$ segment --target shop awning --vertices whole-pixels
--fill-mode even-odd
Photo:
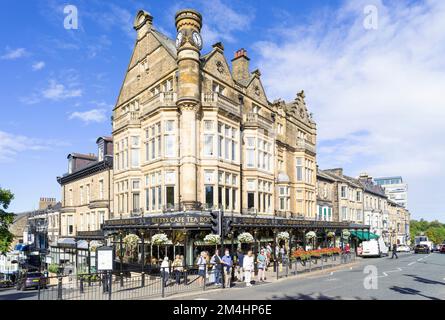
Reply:
[[[377,239],[379,238],[379,235],[372,233],[371,233],[367,231],[351,231],[351,237],[355,237],[359,239],[360,240]]]

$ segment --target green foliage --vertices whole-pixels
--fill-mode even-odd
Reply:
[[[57,274],[59,270],[59,265],[54,263],[53,263],[48,266],[48,270],[50,273],[54,273]]]
[[[411,239],[413,243],[416,236],[422,235],[426,235],[433,243],[440,244],[445,241],[445,224],[442,223],[436,220],[431,222],[426,221],[422,219],[419,221],[411,220],[410,225],[410,233]]]
[[[9,230],[10,225],[14,222],[14,214],[5,211],[9,206],[14,197],[10,190],[7,190],[0,188],[0,254],[5,254],[9,251],[11,242],[13,241],[13,234]]]

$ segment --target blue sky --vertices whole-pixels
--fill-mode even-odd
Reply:
[[[138,9],[145,9],[153,15],[155,27],[171,37],[175,35],[174,14],[177,9],[191,7],[200,11],[204,18],[204,54],[217,41],[223,42],[228,60],[241,47],[246,48],[251,59],[251,69],[259,68],[270,100],[278,98],[293,99],[296,93],[305,88],[309,108],[318,123],[318,161],[321,168],[343,166],[347,174],[354,176],[366,171],[373,176],[402,175],[410,185],[409,206],[415,218],[443,219],[441,200],[445,191],[442,185],[445,174],[441,161],[445,158],[443,141],[445,113],[442,93],[445,83],[443,58],[445,50],[444,4],[441,0],[409,1],[308,1],[99,1],[95,0],[63,1],[17,1],[3,0],[0,5],[0,109],[0,186],[12,190],[17,196],[10,209],[17,212],[36,208],[40,196],[60,198],[60,188],[55,179],[67,171],[66,155],[72,152],[94,153],[96,137],[111,134],[110,118],[130,57],[135,35],[132,24]],[[63,26],[65,15],[63,9],[68,3],[78,8],[79,30],[66,30]],[[364,9],[370,3],[378,9],[378,30],[367,30],[363,27]]]

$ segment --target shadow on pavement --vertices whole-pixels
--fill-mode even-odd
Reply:
[[[429,284],[436,284],[445,285],[445,283],[440,281],[432,280],[421,277],[415,275],[407,274],[406,276],[412,277],[414,280],[422,283]]]
[[[410,288],[404,288],[396,286],[390,287],[390,289],[391,290],[392,290],[402,294],[407,294],[426,298],[432,300],[441,300],[441,299],[434,297],[427,296],[423,294],[421,294],[421,291]]]
[[[15,290],[11,290],[11,293],[2,292],[2,295],[0,296],[0,300],[20,300],[33,298],[37,299],[37,292],[35,291],[31,291],[19,292]]]

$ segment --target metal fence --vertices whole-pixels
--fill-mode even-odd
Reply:
[[[295,276],[299,274],[320,270],[322,270],[335,267],[343,264],[347,264],[355,261],[356,257],[355,253],[344,253],[338,255],[336,254],[328,256],[326,255],[319,257],[313,257],[309,259],[305,260],[289,260],[285,259],[281,261],[276,261],[271,263],[267,269],[266,274],[266,280],[271,279],[278,279],[291,276]]]
[[[223,286],[214,284],[223,283],[222,273],[211,266],[205,266],[205,270],[201,270],[201,276],[197,265],[185,267],[181,271],[168,268],[158,268],[142,274],[141,270],[135,271],[126,270],[126,273],[115,272],[49,277],[47,286],[38,286],[38,300],[127,300],[169,297],[175,294],[187,292],[199,292]],[[310,259],[305,261],[296,260],[271,263],[265,272],[266,281],[292,276],[308,272],[330,268],[351,262],[356,259],[354,254],[343,254]],[[252,281],[256,281],[258,277],[252,277]]]

